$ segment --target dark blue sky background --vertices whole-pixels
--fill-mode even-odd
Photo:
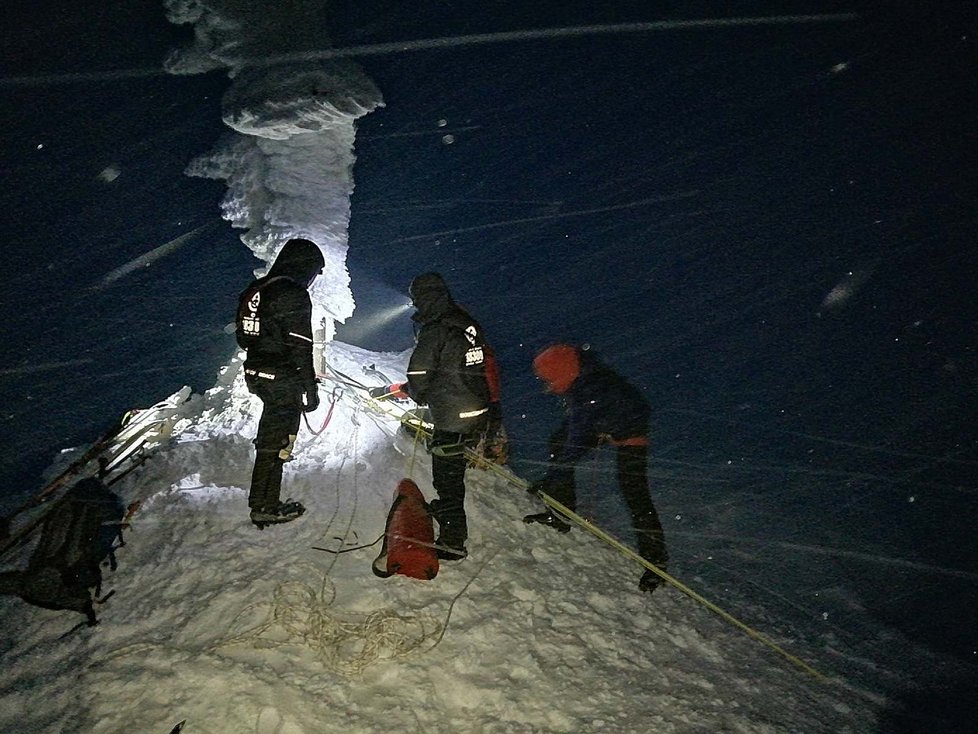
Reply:
[[[504,368],[504,396],[517,469],[533,476],[556,411],[532,381],[528,366],[536,350],[557,339],[589,343],[645,390],[654,408],[653,489],[670,537],[673,557],[708,582],[747,590],[760,562],[792,545],[827,551],[784,558],[793,570],[811,562],[811,588],[791,591],[799,605],[840,585],[862,589],[861,604],[871,615],[974,664],[975,580],[913,569],[901,561],[971,573],[978,559],[974,537],[978,433],[974,418],[978,379],[975,220],[976,98],[974,18],[960,10],[893,11],[891,3],[741,3],[722,8],[726,17],[852,11],[861,16],[849,22],[706,29],[535,40],[360,58],[388,106],[359,121],[349,265],[360,310],[343,335],[372,349],[404,349],[411,344],[407,320],[366,336],[356,326],[423,270],[437,269],[489,332]],[[205,390],[233,347],[223,328],[255,262],[217,214],[223,185],[182,176],[184,166],[220,136],[219,99],[228,82],[217,73],[191,79],[161,76],[101,82],[3,84],[3,239],[12,274],[3,293],[2,476],[12,497],[37,489],[40,472],[59,448],[90,440],[128,407],[152,403],[186,384]],[[708,4],[401,3],[335,3],[330,34],[336,46],[585,24],[714,17]],[[4,29],[3,76],[155,67],[183,32],[167,25],[155,3],[141,2],[100,15],[51,7],[46,20],[36,4],[21,3]],[[140,273],[96,289],[109,271],[189,230],[206,224],[206,233]],[[739,579],[699,562],[719,549],[742,559]],[[838,308],[820,308],[823,300],[851,271],[860,287]],[[108,164],[122,172],[110,185],[96,178]],[[842,618],[839,627],[858,635],[858,622]],[[594,484],[611,482],[598,464]]]
[[[183,176],[188,161],[220,133],[219,99],[226,82],[218,77],[181,79],[159,76],[87,83],[5,82],[0,89],[4,179],[0,232],[14,285],[0,296],[6,317],[0,330],[4,351],[0,388],[4,494],[10,497],[37,490],[41,472],[58,449],[91,441],[129,409],[154,403],[186,382],[204,390],[230,346],[222,336],[222,312],[231,307],[233,284],[208,289],[208,278],[226,269],[240,280],[251,270],[233,246],[236,238],[214,215],[223,186]],[[14,3],[3,29],[3,79],[39,74],[158,67],[174,36],[156,4],[146,2],[115,13],[63,8],[61,3]],[[115,268],[189,230],[212,223],[208,238],[188,244],[178,255],[103,287],[102,280]],[[112,165],[121,173],[111,184],[99,180],[98,175]]]

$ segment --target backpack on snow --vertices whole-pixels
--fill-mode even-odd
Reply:
[[[0,574],[0,593],[14,594],[31,604],[50,609],[76,611],[85,615],[89,627],[97,624],[93,603],[100,596],[102,579],[101,565],[106,559],[113,571],[116,567],[114,551],[116,539],[122,544],[122,530],[125,511],[121,501],[99,478],[89,477],[81,480],[68,490],[49,512],[42,525],[39,540],[31,555],[26,570]]]

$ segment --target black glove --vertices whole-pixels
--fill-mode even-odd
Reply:
[[[320,404],[320,400],[318,392],[318,380],[316,380],[305,389],[305,394],[303,406],[303,411],[309,413],[316,411]]]

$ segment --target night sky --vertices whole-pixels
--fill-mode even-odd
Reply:
[[[975,219],[975,38],[963,18],[939,12],[900,15],[841,3],[818,12],[858,12],[854,22],[568,38],[360,60],[385,94],[387,106],[360,123],[350,262],[356,292],[359,273],[395,284],[430,266],[444,271],[462,301],[484,322],[502,358],[510,429],[515,431],[527,474],[535,471],[553,409],[533,383],[527,366],[538,348],[557,339],[589,343],[645,389],[653,405],[658,499],[666,515],[716,503],[735,506],[744,535],[971,572],[978,557],[973,537],[978,446],[973,417],[978,378]],[[863,601],[874,616],[973,662],[977,640],[968,619],[978,599],[974,580],[839,557],[832,562],[838,576],[865,590]],[[390,24],[370,26],[370,42],[431,36],[431,29],[392,3]],[[445,17],[446,37],[501,29],[497,14],[481,18]],[[584,23],[650,20],[649,10],[621,11],[582,19]],[[541,10],[502,28],[564,26]],[[744,16],[805,11],[767,4],[742,7]],[[698,16],[686,4],[671,17]],[[355,35],[336,44],[367,42]]]
[[[537,349],[559,339],[590,344],[645,391],[654,409],[653,491],[677,555],[693,563],[704,535],[736,525],[735,551],[761,557],[793,543],[831,556],[825,578],[864,590],[861,602],[872,616],[975,665],[975,504],[978,433],[974,419],[978,380],[976,272],[976,60],[973,18],[958,10],[894,11],[882,3],[740,3],[724,5],[724,17],[855,12],[855,20],[556,37],[358,57],[387,106],[359,120],[349,264],[359,311],[341,334],[372,349],[401,350],[412,344],[406,319],[377,334],[358,331],[356,324],[426,269],[442,271],[460,301],[484,324],[503,364],[506,412],[518,471],[537,474],[556,409],[534,383],[528,365]],[[222,184],[185,177],[182,168],[219,138],[222,73],[179,79],[151,72],[186,32],[167,24],[157,3],[139,2],[99,14],[17,1],[2,32],[3,238],[11,273],[3,297],[1,388],[4,480],[12,497],[32,492],[57,449],[92,440],[127,408],[157,401],[186,384],[205,390],[234,347],[224,328],[255,261],[218,216]],[[334,3],[329,32],[335,47],[540,28],[716,17],[707,3],[404,3]],[[108,272],[198,226],[207,232],[145,270],[101,286]],[[148,73],[67,81],[40,76],[121,69]]]

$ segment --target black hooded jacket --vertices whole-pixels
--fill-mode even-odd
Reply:
[[[613,369],[588,350],[581,350],[580,355],[580,373],[562,398],[565,406],[565,418],[555,435],[560,436],[558,453],[552,458],[555,464],[563,466],[574,464],[591,447],[603,440],[619,442],[646,436],[650,417],[650,409],[647,401],[640,391]]]
[[[247,350],[246,371],[252,371],[264,379],[295,383],[299,391],[306,390],[315,382],[315,371],[313,363],[312,304],[307,288],[326,264],[321,251],[315,243],[304,239],[291,239],[284,245],[267,275],[252,282],[240,295],[236,321],[236,337],[238,345]]]
[[[411,285],[411,296],[417,311],[412,318],[419,326],[416,346],[409,361],[407,373],[407,392],[417,403],[429,405],[436,429],[450,432],[471,433],[484,429],[486,423],[490,396],[486,376],[486,345],[481,326],[463,309],[454,302],[443,279],[437,273],[428,273],[415,278]]]

